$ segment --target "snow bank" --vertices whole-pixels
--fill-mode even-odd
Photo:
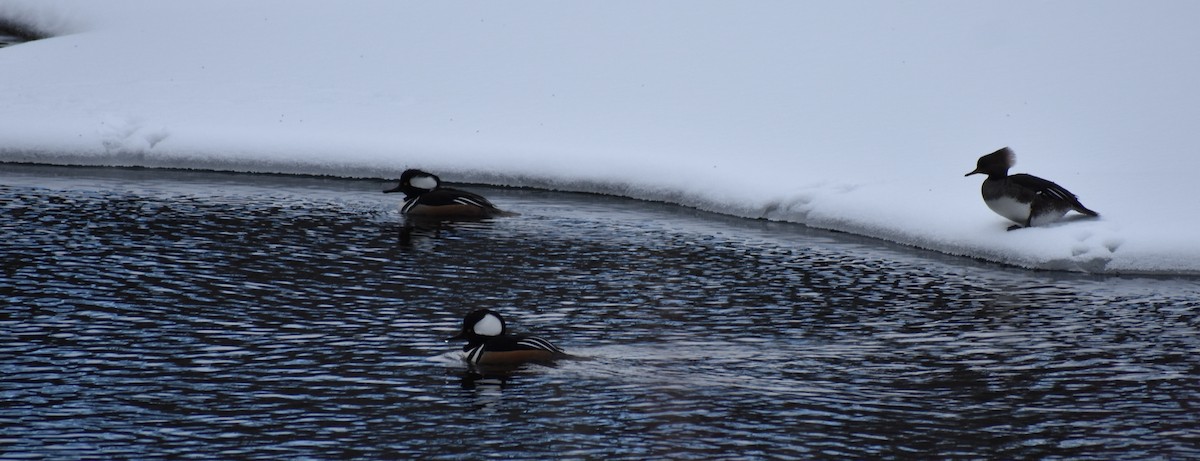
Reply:
[[[1030,268],[1116,273],[1200,273],[1194,202],[1200,189],[1190,177],[1200,166],[1192,136],[1200,121],[1200,66],[1189,49],[1200,40],[1196,2],[753,2],[504,2],[134,1],[0,0],[0,17],[29,24],[55,37],[0,49],[0,161],[66,164],[154,166],[395,178],[406,167],[424,167],[449,180],[604,193],[671,202],[746,217],[791,221]],[[980,177],[963,178],[978,157],[1008,144],[1019,156],[1016,170],[1049,178],[1069,188],[1103,217],[1014,232],[979,199]]]

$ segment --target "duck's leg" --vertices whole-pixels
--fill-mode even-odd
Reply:
[[[1033,208],[1031,205],[1031,209],[1030,213],[1025,220],[1024,225],[1019,224],[1015,224],[1007,228],[1007,231],[1011,231],[1023,228],[1024,227],[1031,227],[1032,223],[1033,212]]]

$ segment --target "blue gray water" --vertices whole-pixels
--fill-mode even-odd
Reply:
[[[1196,279],[1098,276],[1020,270],[792,225],[730,218],[667,205],[598,196],[473,187],[520,216],[477,222],[407,226],[382,181],[142,170],[0,165],[0,458],[95,459],[210,458],[235,459],[419,458],[424,459],[653,459],[975,458],[1200,459],[1200,285]],[[458,344],[446,343],[467,311],[482,307],[500,310],[515,330],[537,333],[582,358],[480,376],[459,361]]]

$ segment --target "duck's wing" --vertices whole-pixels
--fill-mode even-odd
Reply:
[[[1078,212],[1094,216],[1099,214],[1082,205],[1077,196],[1061,186],[1051,181],[1035,176],[1027,174],[1014,174],[1007,178],[1015,184],[1032,191],[1036,194],[1050,200],[1068,204]]]
[[[449,188],[439,188],[421,195],[419,199],[421,204],[429,206],[463,205],[479,207],[489,209],[497,209],[492,203],[480,195],[465,191]]]
[[[556,354],[565,354],[564,351],[547,340],[535,336],[513,335],[508,335],[489,340],[487,348],[492,351],[502,352],[507,351],[539,350],[550,352]]]

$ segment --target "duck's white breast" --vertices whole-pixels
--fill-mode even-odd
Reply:
[[[998,198],[984,201],[988,207],[998,214],[1006,218],[1019,224],[1024,225],[1029,217],[1031,210],[1031,204],[1019,202],[1018,200],[1008,197],[1000,197]]]

